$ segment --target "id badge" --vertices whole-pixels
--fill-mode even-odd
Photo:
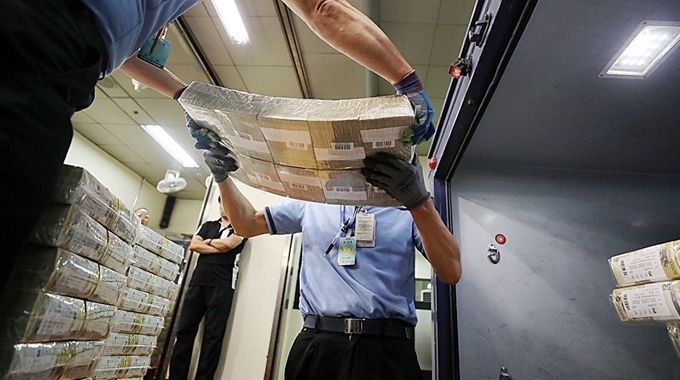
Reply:
[[[356,231],[357,247],[375,247],[375,230],[376,226],[375,215],[363,212],[357,214],[356,219]]]
[[[139,52],[137,56],[140,59],[159,68],[159,69],[163,69],[169,57],[170,51],[172,47],[172,43],[166,40],[162,39],[158,41],[152,56],[150,53],[155,41],[156,41],[156,36],[150,38],[144,43]]]
[[[339,240],[338,261],[338,265],[343,266],[355,265],[356,251],[356,242],[357,242],[355,237],[344,237]]]

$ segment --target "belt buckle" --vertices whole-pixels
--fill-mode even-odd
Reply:
[[[344,333],[347,334],[361,334],[363,329],[363,321],[362,319],[354,318],[346,318],[344,321]]]

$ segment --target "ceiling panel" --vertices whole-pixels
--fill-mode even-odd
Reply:
[[[225,65],[234,66],[233,62],[229,54],[215,25],[213,18],[207,16],[199,17],[193,17],[185,16],[184,19],[187,23],[195,37],[200,42],[207,59],[214,65]]]
[[[212,66],[224,87],[241,91],[246,91],[247,89],[241,75],[235,66],[214,65]]]
[[[338,99],[361,98],[366,97],[365,69],[353,61],[341,54],[305,54],[304,59],[306,71],[311,87],[312,97],[319,99]]]
[[[402,24],[411,23],[437,23],[440,5],[440,1],[430,0],[393,0],[389,1],[380,1],[380,22],[382,26],[385,22]]]
[[[277,17],[251,17],[244,20],[245,21],[251,43],[245,44],[238,44],[232,43],[224,29],[219,30],[221,36],[225,46],[226,46],[235,65],[239,66],[246,65],[259,65],[292,66],[292,64],[286,41],[282,32],[280,22]]]
[[[249,92],[264,95],[279,97],[284,97],[301,98],[302,94],[296,72],[292,66],[238,66],[237,68],[248,88]]]
[[[131,125],[129,124],[103,124],[103,128],[111,134],[116,136],[120,143],[132,147],[133,145],[137,147],[136,151],[140,151],[139,147],[146,147],[146,148],[159,146],[138,124]]]
[[[124,164],[129,163],[142,163],[146,162],[144,158],[140,155],[135,152],[129,147],[125,145],[115,145],[104,144],[98,146],[103,149],[108,153]]]
[[[406,60],[412,65],[429,65],[436,28],[436,24],[414,23],[399,23],[387,22],[380,24],[384,31],[390,38]]]
[[[74,122],[73,125],[75,130],[80,133],[93,143],[97,145],[104,144],[125,144],[118,138],[121,136],[114,135],[104,128],[99,124],[95,123],[78,123]]]

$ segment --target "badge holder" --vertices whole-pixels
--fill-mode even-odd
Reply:
[[[158,32],[156,36],[148,39],[141,48],[137,56],[140,59],[160,69],[164,68],[166,64],[173,44],[164,39],[167,33],[168,26],[166,25]]]

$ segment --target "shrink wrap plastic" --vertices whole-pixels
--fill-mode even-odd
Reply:
[[[165,316],[169,310],[170,300],[162,297],[152,295],[152,294],[128,287],[122,291],[118,305],[119,308],[130,311],[150,314],[156,316]]]
[[[45,291],[51,293],[75,297],[98,302],[114,305],[118,302],[120,291],[125,287],[126,277],[91,260],[59,248],[34,245],[28,245],[19,256],[7,283],[7,288],[28,292],[36,292]]]
[[[3,331],[0,335],[0,341],[12,343],[47,342],[76,339],[82,331],[86,316],[85,300],[43,292],[28,292],[13,290],[4,292],[1,302],[5,310],[0,316],[0,327]]]
[[[91,259],[120,273],[125,273],[130,264],[133,248],[115,235],[111,233],[89,216],[76,207],[70,206],[53,204],[46,208],[42,214],[36,228],[29,239],[33,243],[49,246],[58,247]]]
[[[131,266],[128,271],[127,280],[127,286],[131,288],[146,292],[164,298],[169,299],[174,287],[172,282],[137,267]]]
[[[128,243],[134,243],[141,221],[121,201],[84,168],[67,165],[63,165],[52,200],[53,202],[72,205],[77,207],[96,220]]]
[[[103,356],[99,361],[98,365],[92,377],[97,380],[104,379],[110,379],[128,377],[144,376],[146,373],[150,365],[150,356]]]
[[[680,321],[680,281],[667,281],[619,288],[615,288],[610,295],[610,300],[622,322],[628,322]]]
[[[377,191],[365,181],[359,170],[363,166],[363,158],[385,151],[406,161],[411,157],[411,148],[404,146],[400,135],[414,124],[414,112],[406,96],[387,96],[371,98],[340,100],[326,100],[277,98],[242,92],[194,81],[183,93],[178,101],[198,124],[215,132],[238,159],[240,168],[233,174],[239,181],[271,193],[314,202],[355,205],[395,206],[400,204],[382,191]]]
[[[14,290],[10,290],[3,293],[2,304],[5,309],[0,318],[0,325],[2,329],[0,341],[12,344],[16,343],[51,342],[65,340],[93,340],[106,338],[117,307],[113,306],[50,293]]]
[[[184,249],[180,246],[174,243],[147,227],[140,225],[137,238],[136,243],[146,249],[176,264],[181,264],[184,258]]]
[[[4,347],[0,355],[0,377],[7,380],[30,379],[75,379],[84,378],[92,375],[102,354],[103,341],[66,341],[60,342],[17,344],[12,346]]]
[[[143,335],[135,334],[111,333],[104,343],[104,348],[103,355],[111,356],[118,355],[139,355],[148,356],[152,354],[157,344],[158,337],[154,336]]]
[[[115,314],[112,322],[110,331],[114,332],[147,335],[158,336],[163,328],[165,321],[164,317],[128,311],[118,309]]]
[[[661,244],[614,256],[609,259],[609,265],[613,276],[618,286],[625,286],[678,279],[680,279],[680,240],[677,240]]]
[[[131,261],[132,265],[150,272],[170,281],[174,281],[178,276],[180,269],[179,265],[161,257],[159,255],[155,254],[139,245],[134,245],[133,254]]]

